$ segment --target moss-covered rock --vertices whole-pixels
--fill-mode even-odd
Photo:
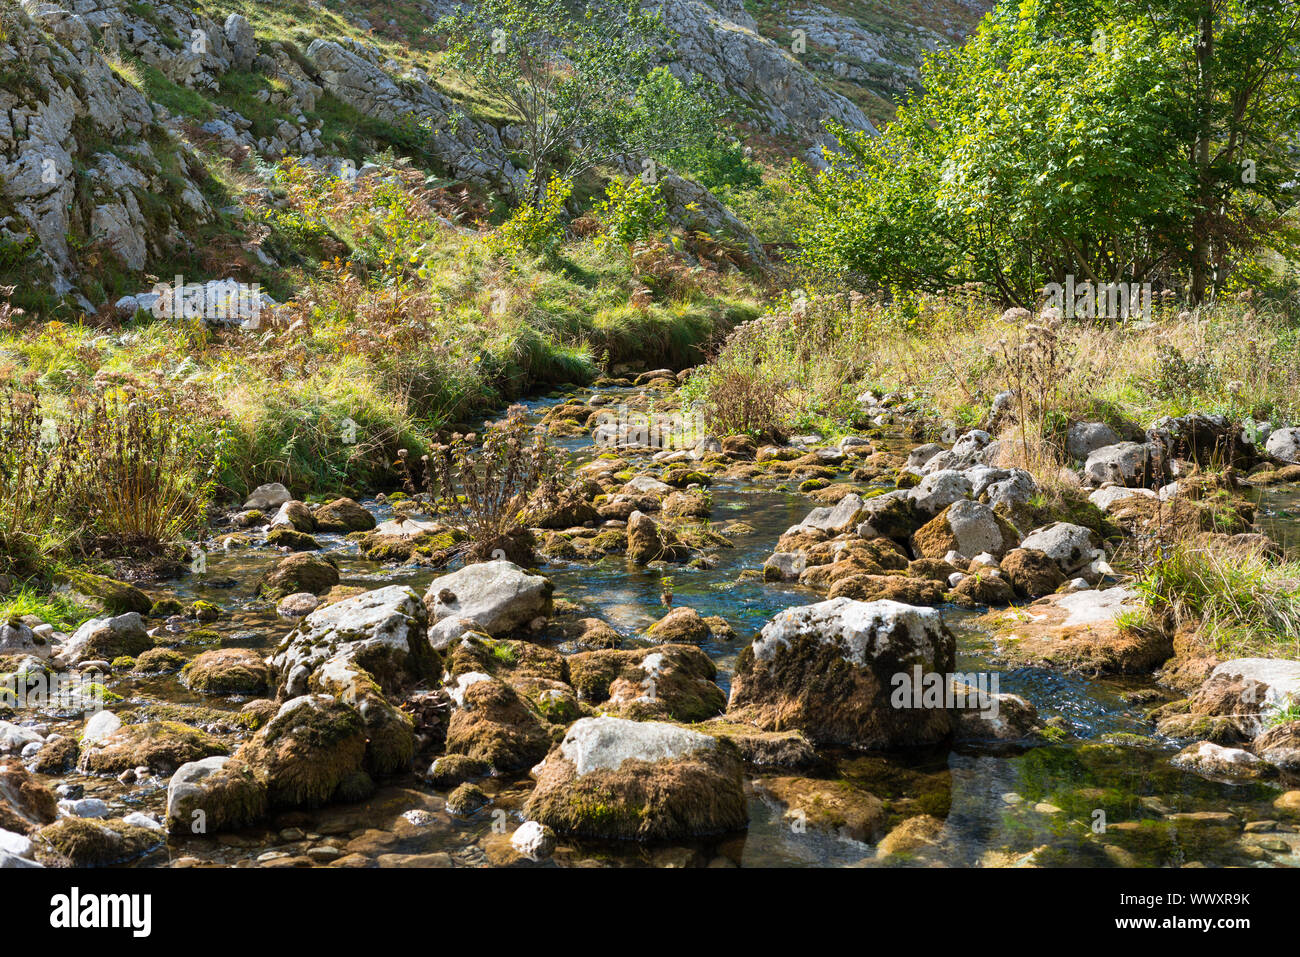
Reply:
[[[748,816],[743,788],[741,760],[732,744],[675,725],[603,717],[578,720],[537,770],[537,784],[525,808],[525,817],[552,828],[557,834],[599,839],[668,840],[719,834],[745,827]]]
[[[35,837],[42,850],[42,855],[73,867],[98,867],[125,863],[140,857],[163,844],[163,836],[160,831],[115,820],[98,820],[79,818],[65,818],[42,829]]]
[[[38,781],[15,759],[10,759],[6,764],[0,764],[0,828],[20,834],[30,834],[38,828],[55,820],[58,816],[57,797],[51,789]]]
[[[49,775],[61,775],[76,767],[80,749],[76,738],[69,735],[46,742],[34,757],[31,767],[37,773]]]
[[[376,520],[370,512],[354,500],[347,498],[340,498],[319,507],[313,513],[317,531],[331,533],[343,533],[373,530],[376,526]]]
[[[137,613],[131,612],[110,618],[90,620],[81,625],[59,650],[60,658],[69,663],[86,660],[100,660],[111,661],[119,657],[138,657],[154,645],[154,641],[147,632],[143,618]]]
[[[358,711],[329,695],[316,694],[301,696],[287,701],[272,719],[245,744],[236,755],[266,787],[269,807],[312,807],[328,802],[345,778],[363,767],[366,749],[365,725]]]
[[[690,645],[663,645],[648,649],[590,651],[572,655],[568,660],[572,683],[582,701],[601,706],[602,710],[635,719],[664,718],[687,722],[703,721],[720,714],[726,705],[725,693],[713,682],[718,673],[712,660],[698,648]]]
[[[1030,549],[1015,548],[1007,552],[1000,562],[1001,570],[1018,596],[1035,599],[1052,594],[1067,580],[1058,564],[1041,551]]]
[[[476,785],[468,782],[459,785],[449,794],[446,805],[449,812],[461,816],[468,816],[490,803],[489,797]]]
[[[796,730],[782,731],[764,731],[752,725],[728,721],[725,717],[710,720],[695,725],[694,729],[717,738],[725,738],[733,743],[747,765],[766,768],[796,769],[813,767],[822,763],[822,759],[817,753],[810,739],[802,732]]]
[[[250,649],[239,648],[207,650],[184,666],[181,676],[182,683],[191,690],[201,694],[220,695],[254,695],[266,693],[272,683],[272,671],[264,659]]]
[[[944,707],[897,707],[893,700],[898,674],[910,674],[918,667],[926,674],[951,674],[955,656],[955,639],[936,610],[884,601],[862,602],[840,598],[780,612],[737,658],[727,718],[754,724],[764,730],[802,729],[818,745],[835,744],[867,749],[933,744],[950,734],[953,720]]]
[[[260,819],[267,810],[267,788],[245,763],[236,758],[216,756],[185,764],[172,776],[168,787],[165,824],[170,833],[201,835],[246,826]]]
[[[132,612],[142,615],[149,614],[154,603],[151,598],[135,586],[81,569],[74,569],[63,572],[56,580],[55,589],[66,594],[79,605],[109,615],[120,615]]]
[[[439,756],[432,764],[426,776],[430,784],[435,788],[442,790],[450,790],[467,781],[485,776],[491,772],[491,765],[485,761],[459,754]]]
[[[528,707],[515,690],[502,681],[483,674],[471,673],[459,677],[451,693],[460,705],[453,712],[447,728],[446,751],[450,754],[461,754],[487,762],[499,771],[517,771],[529,768],[547,754],[551,738],[538,716]]]
[[[267,533],[266,543],[271,546],[295,552],[315,551],[320,549],[320,544],[312,535],[297,530],[289,526],[281,525],[273,528]]]
[[[676,607],[647,629],[647,636],[658,642],[680,644],[702,644],[710,639],[710,630],[708,625],[695,610],[688,607]]]
[[[141,724],[127,725],[83,749],[78,766],[85,773],[116,774],[145,765],[157,773],[170,773],[185,763],[216,755],[226,754],[228,749],[225,743],[211,734],[187,725],[166,721],[157,721]]]
[[[271,600],[277,600],[293,593],[306,592],[316,595],[323,595],[340,582],[338,567],[330,559],[301,551],[285,557],[264,575],[258,587],[259,596]]]
[[[173,649],[165,648],[152,648],[145,651],[134,659],[133,671],[138,674],[159,674],[179,671],[186,663],[185,655]]]

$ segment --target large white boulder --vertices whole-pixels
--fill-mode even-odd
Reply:
[[[1300,464],[1300,428],[1283,428],[1270,433],[1265,445],[1266,452],[1275,459],[1291,464]]]
[[[1042,551],[1067,575],[1084,568],[1099,557],[1104,557],[1104,553],[1092,544],[1092,531],[1084,527],[1062,522],[1057,522],[1033,531],[1021,541],[1020,548]]]
[[[544,576],[531,574],[509,561],[498,560],[469,565],[453,573],[434,579],[423,598],[433,620],[428,634],[434,647],[441,649],[470,630],[482,631],[494,636],[508,634],[550,614],[553,585]]]

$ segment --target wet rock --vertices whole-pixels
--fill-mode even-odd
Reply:
[[[267,805],[267,788],[242,761],[223,756],[215,756],[182,765],[168,783],[165,823],[168,831],[181,834],[211,834],[222,830],[239,828],[258,821],[265,814]]]
[[[84,746],[78,766],[83,773],[116,774],[146,766],[154,773],[169,774],[185,763],[216,755],[226,755],[228,748],[220,739],[201,730],[177,722],[158,721],[124,726],[107,736]]]
[[[538,717],[528,708],[515,690],[501,680],[477,672],[460,675],[456,687],[450,691],[459,704],[451,716],[447,731],[446,749],[449,754],[459,754],[486,762],[499,771],[508,772],[526,769],[544,757],[552,740]]]
[[[1241,749],[1224,747],[1207,741],[1200,741],[1181,751],[1170,760],[1173,765],[1191,770],[1208,777],[1223,778],[1258,778],[1266,775],[1272,770],[1267,764],[1251,753]]]
[[[687,607],[677,607],[647,629],[647,635],[655,641],[663,643],[690,644],[699,645],[710,639],[710,630],[708,625],[695,610]]]
[[[530,574],[511,562],[500,560],[468,565],[456,572],[434,579],[425,594],[424,600],[433,623],[428,631],[432,646],[441,650],[468,631],[481,631],[494,636],[503,636],[522,628],[537,619],[549,617],[552,607],[553,584],[543,576]]]
[[[714,682],[717,675],[716,666],[708,656],[695,646],[667,644],[648,649],[596,651],[577,654],[568,658],[571,680],[582,701],[602,705],[624,717],[639,719],[666,718],[682,721],[701,721],[718,715],[726,708],[726,696]]]
[[[897,855],[902,856],[911,855],[939,843],[944,827],[944,822],[928,814],[923,814],[908,818],[891,830],[877,845],[876,856],[882,859]]]
[[[951,552],[970,558],[985,552],[999,558],[1018,543],[1019,535],[1015,528],[986,504],[964,499],[953,503],[915,533],[912,540],[914,549],[921,558],[941,559]]]
[[[1057,564],[1058,568],[1067,576],[1084,568],[1097,558],[1105,556],[1093,543],[1095,533],[1081,526],[1063,522],[1057,522],[1033,531],[1021,541],[1020,548],[1041,552]]]
[[[1057,563],[1042,551],[1028,548],[1015,548],[1005,554],[1000,563],[1000,568],[1017,595],[1029,598],[1037,598],[1052,594],[1066,581],[1066,577]]]
[[[1032,739],[1043,727],[1035,707],[1026,699],[1018,695],[997,692],[980,687],[977,675],[969,675],[966,681],[953,680],[955,728],[955,740],[961,742],[1012,742]]]
[[[349,532],[374,530],[376,526],[376,520],[368,510],[350,498],[339,498],[325,505],[320,506],[312,512],[316,525],[316,531],[320,532],[345,534]]]
[[[846,531],[855,524],[863,505],[863,499],[854,493],[845,496],[834,506],[813,509],[803,520],[798,527],[836,534]]]
[[[757,791],[783,807],[785,823],[799,834],[810,828],[860,842],[871,842],[882,828],[887,815],[884,805],[879,799],[843,780],[833,781],[787,776],[760,778],[753,783]]]
[[[287,488],[282,483],[270,483],[259,486],[252,492],[243,507],[247,509],[255,509],[264,511],[277,508],[287,502],[291,501],[292,497]]]
[[[304,617],[316,609],[320,604],[320,599],[308,592],[300,592],[285,596],[277,605],[276,612],[282,618],[294,619]]]
[[[13,758],[0,765],[0,828],[19,834],[29,835],[42,826],[53,822],[58,815],[58,799],[53,791],[34,777]]]
[[[266,787],[269,808],[314,807],[329,801],[343,782],[362,768],[366,752],[366,728],[361,716],[356,709],[325,694],[312,694],[294,698],[284,703],[273,718],[248,741],[236,755]]]
[[[97,867],[124,863],[140,857],[163,843],[163,836],[156,830],[115,820],[98,821],[79,818],[66,818],[42,829],[35,837],[42,854],[73,867]]]
[[[535,821],[528,821],[521,825],[512,835],[510,841],[513,848],[521,855],[532,861],[539,861],[549,858],[556,849],[556,835],[552,829]]]
[[[54,591],[66,595],[79,605],[109,617],[125,615],[132,612],[146,616],[151,610],[153,602],[143,591],[129,584],[80,569],[73,569],[63,573],[56,579]]]
[[[32,770],[37,773],[49,775],[62,775],[76,767],[80,751],[76,738],[68,736],[48,739],[36,754],[31,765]]]
[[[324,595],[340,583],[339,572],[335,563],[327,558],[305,552],[290,555],[282,559],[264,575],[258,587],[259,596],[271,600],[277,600],[291,594],[306,592],[315,595]]]
[[[639,564],[647,564],[654,561],[682,562],[690,558],[690,549],[679,541],[672,531],[656,522],[641,511],[632,511],[627,520],[627,553],[629,560]]]
[[[981,620],[995,635],[999,657],[1019,666],[1055,667],[1088,673],[1133,674],[1150,672],[1172,656],[1173,648],[1170,639],[1159,629],[1122,629],[1116,620],[1121,614],[1141,611],[1144,607],[1138,595],[1129,588],[1115,587],[1109,589],[1084,591],[1045,597],[1018,611],[991,613]]]
[[[154,642],[145,629],[144,621],[138,613],[133,612],[106,619],[92,619],[81,625],[73,635],[58,648],[58,657],[69,664],[99,659],[110,661],[119,657],[135,657],[152,647]]]
[[[186,665],[182,671],[181,680],[188,689],[202,694],[217,695],[254,695],[266,693],[272,682],[272,670],[265,660],[250,649],[231,648],[206,651]]]
[[[740,760],[732,744],[679,726],[657,722],[636,722],[612,717],[584,718],[573,725],[565,737],[533,772],[538,782],[524,809],[525,816],[563,835],[602,839],[671,840],[718,834],[742,828],[748,823]]]
[[[777,615],[738,657],[727,717],[750,722],[765,730],[800,728],[818,744],[838,744],[861,748],[883,748],[931,743],[943,739],[951,729],[951,718],[945,709],[895,708],[889,700],[895,677],[919,664],[926,671],[951,673],[956,643],[937,611],[889,601],[863,602],[837,597],[817,604],[789,609]]]

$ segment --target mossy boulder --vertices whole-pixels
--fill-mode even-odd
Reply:
[[[702,644],[710,638],[710,630],[708,625],[695,610],[688,607],[677,607],[647,629],[647,636],[658,642],[681,644]]]
[[[912,578],[904,575],[882,575],[858,574],[838,579],[827,592],[828,599],[848,598],[862,602],[873,602],[885,600],[906,605],[925,606],[941,604],[944,599],[945,590],[942,584],[933,580]]]
[[[154,645],[154,641],[147,632],[143,618],[136,611],[109,618],[90,620],[82,624],[59,649],[59,656],[68,663],[86,660],[100,660],[111,661],[119,657],[138,657]]]
[[[47,741],[35,755],[31,767],[37,773],[49,775],[61,775],[75,768],[78,760],[80,750],[76,737],[66,735],[51,741]]]
[[[0,828],[20,834],[29,834],[44,825],[53,822],[58,816],[58,800],[54,792],[35,778],[15,759],[10,758],[6,764],[0,764]]]
[[[734,744],[747,765],[764,768],[797,769],[815,767],[823,762],[810,740],[802,731],[764,731],[748,724],[732,722],[723,717],[696,724],[694,729],[717,738],[725,738]]]
[[[313,513],[317,531],[331,533],[345,533],[357,531],[369,531],[374,529],[377,523],[372,513],[351,498],[340,498],[319,507]]]
[[[737,658],[727,718],[751,723],[764,730],[802,729],[816,744],[875,749],[934,744],[950,734],[953,720],[946,708],[894,706],[897,674],[910,674],[918,667],[924,674],[953,672],[956,641],[937,610],[887,601],[863,602],[837,597],[817,604],[787,609],[776,616]]]
[[[270,546],[286,549],[293,552],[315,551],[320,549],[320,543],[311,535],[288,526],[276,526],[267,533],[266,542]]]
[[[1065,582],[1066,578],[1059,565],[1043,552],[1031,549],[1016,548],[1007,552],[1000,562],[1001,570],[1016,593],[1022,597],[1035,599],[1052,594]]]
[[[953,602],[967,608],[976,608],[981,606],[1004,605],[1012,603],[1015,598],[1015,591],[1005,577],[995,571],[979,571],[962,579],[949,595]]]
[[[999,557],[1018,544],[1020,537],[1015,527],[986,504],[964,499],[953,503],[916,531],[912,537],[912,546],[920,558],[941,559],[951,551],[970,559],[985,552]]]
[[[466,782],[459,785],[450,793],[447,799],[447,809],[450,813],[460,816],[469,816],[491,802],[483,790],[473,783]]]
[[[125,863],[140,857],[161,845],[165,839],[161,831],[116,820],[99,820],[80,818],[65,818],[42,829],[35,837],[41,848],[41,856],[74,867],[99,867]]]
[[[871,842],[883,828],[887,815],[885,806],[881,800],[843,780],[823,780],[803,777],[782,776],[760,778],[754,782],[755,790],[782,809],[785,822],[799,833],[807,829],[819,830],[844,838],[866,843]]]
[[[132,670],[138,674],[160,674],[178,671],[186,665],[186,656],[180,652],[169,648],[152,648],[145,651],[135,658]]]
[[[435,788],[442,790],[450,790],[467,781],[488,775],[492,769],[488,762],[460,754],[452,754],[439,757],[432,763],[426,776],[430,784]]]
[[[282,705],[275,716],[248,741],[236,755],[266,787],[269,808],[315,807],[329,801],[346,777],[363,768],[366,749],[366,733],[364,721],[356,709],[329,695],[313,694],[293,698]]]
[[[81,569],[72,569],[61,574],[55,584],[55,590],[66,594],[79,605],[110,616],[134,612],[141,615],[149,614],[153,605],[152,599],[135,586]]]
[[[243,647],[206,651],[187,664],[182,671],[181,680],[186,687],[201,694],[218,695],[254,695],[266,693],[272,682],[272,670],[263,658],[251,650]]]
[[[627,521],[627,555],[630,560],[638,564],[647,564],[653,561],[684,562],[690,559],[690,549],[679,541],[672,531],[656,522],[642,511],[633,511]]]
[[[264,575],[258,587],[259,596],[273,601],[298,592],[308,592],[315,595],[324,595],[340,582],[339,571],[336,564],[328,558],[305,552],[292,554],[282,559]]]
[[[145,765],[157,773],[170,773],[184,764],[210,756],[227,754],[228,746],[218,738],[197,728],[171,721],[155,721],[141,724],[127,725],[83,749],[78,766],[83,773],[116,774]]]
[[[524,809],[525,817],[551,828],[559,835],[589,838],[651,841],[695,838],[740,830],[748,821],[740,758],[733,744],[675,725],[658,722],[634,722],[610,716],[578,720],[535,772],[537,784]]]
[[[458,706],[453,712],[447,728],[446,751],[450,754],[461,754],[486,762],[499,771],[509,772],[527,769],[544,757],[551,743],[550,735],[539,718],[525,703],[515,690],[502,681],[481,673],[459,675],[456,685],[450,691]]]
[[[235,758],[215,756],[182,765],[172,777],[168,786],[165,824],[170,833],[202,835],[245,826],[260,820],[267,810],[267,788],[245,763]]]
[[[618,650],[599,650],[571,655],[568,660],[572,683],[582,701],[599,706],[606,711],[634,719],[665,718],[686,722],[702,721],[719,715],[726,707],[726,695],[715,683],[716,667],[710,658],[696,646],[668,644],[648,649]]]

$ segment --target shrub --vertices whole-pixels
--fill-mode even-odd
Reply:
[[[661,191],[657,183],[645,183],[641,177],[634,177],[625,182],[615,179],[606,188],[607,199],[596,206],[595,212],[605,225],[605,232],[595,240],[599,247],[613,241],[629,246],[664,228],[667,222]]]
[[[509,219],[487,238],[488,247],[493,255],[502,258],[512,258],[524,254],[552,256],[564,238],[563,219],[565,204],[572,192],[573,186],[571,181],[555,176],[548,183],[541,201],[537,205],[525,204],[518,207]]]
[[[476,434],[456,433],[421,459],[423,489],[457,525],[471,535],[466,554],[471,562],[503,556],[511,560],[527,562],[532,552],[526,542],[527,528],[522,519],[528,502],[544,481],[555,474],[559,463],[540,435],[533,435],[523,405],[511,406],[503,420],[487,424],[481,445]],[[416,494],[417,486],[406,449],[398,453],[406,473],[408,491]]]

